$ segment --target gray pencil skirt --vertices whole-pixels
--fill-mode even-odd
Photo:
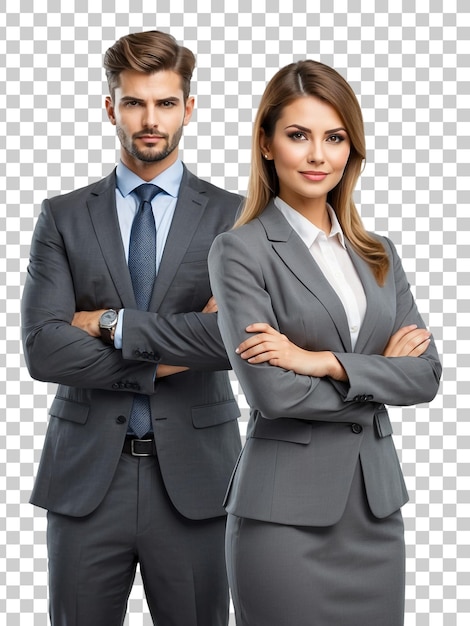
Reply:
[[[229,515],[227,524],[226,551],[228,573],[238,626],[402,626],[404,619],[405,559],[403,519],[400,510],[380,521],[371,514],[366,498],[360,466],[358,463],[345,513],[338,524],[328,527],[305,527],[274,524]]]

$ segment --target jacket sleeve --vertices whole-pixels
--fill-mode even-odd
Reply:
[[[21,305],[23,349],[27,366],[32,377],[39,380],[75,387],[131,391],[152,394],[155,389],[155,365],[125,361],[120,351],[106,345],[98,338],[94,338],[70,324],[76,309],[74,281],[68,261],[63,239],[56,225],[49,201],[45,199],[33,236],[30,257]]]
[[[186,366],[193,370],[227,370],[231,368],[219,330],[217,320],[217,313],[188,312],[163,315],[156,313],[125,308],[123,320],[123,342],[122,349],[124,358],[139,361],[151,361],[155,363],[164,363],[168,365]]]
[[[266,322],[279,330],[270,295],[265,289],[259,253],[253,253],[245,239],[235,231],[220,236],[215,240],[209,256],[209,267],[212,286],[219,308],[219,324],[231,363],[250,405],[268,419],[283,417],[322,421],[370,423],[374,409],[393,394],[389,391],[384,391],[381,387],[387,387],[389,377],[394,375],[394,399],[414,403],[429,400],[437,391],[440,368],[434,345],[428,351],[428,356],[422,359],[413,358],[393,359],[377,356],[351,354],[337,355],[341,362],[346,359],[346,370],[351,377],[350,384],[340,383],[327,379],[300,375],[266,363],[252,365],[235,354],[235,348],[249,335],[244,331],[247,325],[256,321]],[[402,277],[400,283],[400,308],[396,322],[397,329],[412,319],[416,322],[416,310]],[[418,381],[409,382],[408,376],[415,370],[419,373]],[[425,381],[426,392],[418,391],[419,383]],[[407,307],[411,310],[408,316],[403,313]],[[371,407],[372,411],[366,411],[367,401]],[[358,369],[367,362],[366,370]],[[369,387],[371,376],[376,381]]]
[[[250,406],[259,411],[266,419],[287,418],[341,422],[357,421],[371,423],[372,413],[367,416],[355,410],[354,403],[346,401],[347,385],[335,385],[327,378],[319,378],[300,375],[268,364],[251,364],[239,357],[235,352],[238,345],[250,335],[244,330],[250,323],[263,321],[279,330],[270,295],[265,289],[262,268],[251,248],[236,230],[217,236],[209,254],[209,269],[212,287],[218,306],[218,321],[229,359]]]
[[[364,399],[391,405],[402,406],[428,402],[434,398],[438,390],[442,368],[432,336],[431,342],[425,353],[419,357],[385,357],[381,355],[368,355],[356,353],[334,353],[347,372],[349,380],[349,390],[345,400],[352,400],[357,397]],[[396,296],[396,314],[393,333],[405,326],[415,324],[422,329],[426,327],[419,313],[401,262],[394,245],[390,240],[384,239],[385,245],[389,246],[391,259],[389,279],[394,281]]]
[[[122,349],[124,358],[188,367],[193,370],[206,371],[229,370],[231,366],[220,333],[217,320],[217,313],[203,313],[199,311],[160,313],[135,310],[126,308],[124,312],[122,332]],[[218,222],[215,233],[222,232],[230,228],[244,201],[244,197],[222,192],[217,189],[217,213],[224,217],[223,222]],[[210,228],[203,237],[207,240],[211,233]]]

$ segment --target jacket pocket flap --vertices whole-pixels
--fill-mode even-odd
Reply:
[[[192,420],[195,428],[205,428],[221,424],[235,420],[240,416],[240,412],[235,400],[230,400],[228,401],[205,405],[192,407]]]
[[[389,417],[388,413],[386,409],[383,409],[376,412],[374,417],[377,433],[380,438],[384,438],[393,434],[393,429]]]
[[[86,423],[89,412],[89,405],[75,402],[60,397],[56,397],[53,401],[49,412],[51,416],[82,424]]]
[[[278,440],[302,444],[306,444],[310,443],[312,435],[312,425],[307,421],[292,419],[268,419],[258,416],[252,437],[256,438]]]

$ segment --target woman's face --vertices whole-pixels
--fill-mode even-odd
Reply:
[[[314,96],[300,97],[284,108],[276,124],[273,136],[269,138],[262,135],[260,144],[264,157],[273,160],[279,182],[279,196],[293,208],[307,205],[324,205],[329,191],[340,182],[350,154],[350,140],[341,118],[332,106]]]

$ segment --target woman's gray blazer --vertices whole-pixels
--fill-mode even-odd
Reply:
[[[370,508],[376,517],[383,518],[400,508],[408,498],[400,466],[392,439],[392,429],[385,405],[408,405],[430,402],[438,391],[441,367],[433,340],[422,357],[383,357],[382,353],[391,335],[406,324],[425,326],[416,306],[399,258],[393,245],[387,238],[381,238],[390,257],[390,269],[384,287],[379,287],[368,265],[348,246],[348,250],[365,290],[367,308],[356,346],[352,350],[346,314],[338,297],[316,264],[307,248],[272,202],[259,217],[242,227],[217,236],[209,256],[211,284],[218,306],[219,327],[233,368],[252,409],[246,443],[237,463],[226,500],[227,511],[238,516],[285,524],[323,526],[335,524],[342,516],[356,465],[360,458]],[[253,322],[267,322],[301,347],[313,351],[331,350],[345,367],[349,383],[301,375],[267,364],[251,365],[235,353],[235,349],[248,335],[244,329]]]

